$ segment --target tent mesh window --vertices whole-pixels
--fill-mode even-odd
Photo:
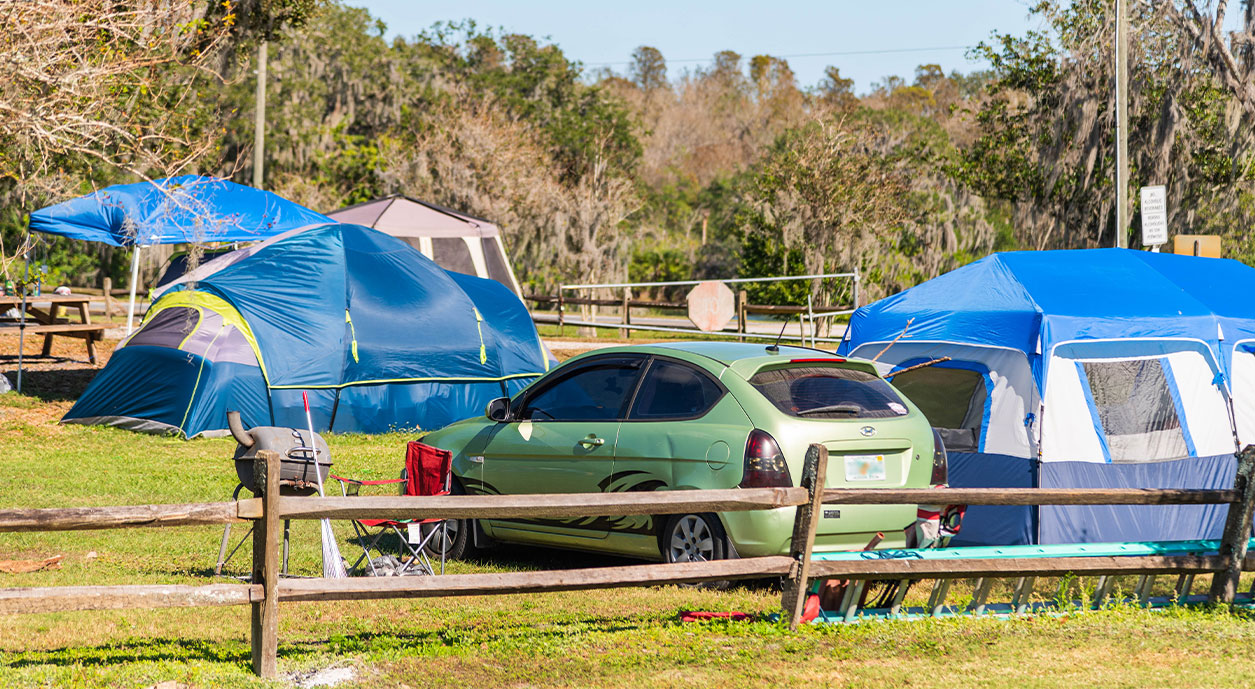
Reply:
[[[889,418],[909,413],[901,399],[885,381],[874,375],[861,370],[816,366],[797,366],[762,371],[754,375],[749,382],[781,411],[795,417],[844,419],[859,418]]]
[[[447,238],[436,237],[432,238],[433,260],[444,269],[470,275],[476,275],[476,271],[470,250],[465,240],[459,237]]]
[[[512,284],[508,267],[501,245],[498,240],[491,238],[484,238],[481,243],[489,278],[497,281],[513,290]]]
[[[158,313],[126,342],[126,346],[144,345],[174,348],[179,348],[184,341],[196,328],[200,321],[200,313],[197,309],[186,307],[172,307],[163,310]]]
[[[957,451],[974,451],[978,449],[987,395],[984,375],[974,370],[931,366],[895,375],[892,379],[893,385],[922,411],[933,427],[937,428],[947,449]]]
[[[1125,361],[1087,361],[1082,363],[1101,429],[1113,462],[1131,462],[1175,459],[1189,456],[1182,428],[1160,359],[1142,359]]]

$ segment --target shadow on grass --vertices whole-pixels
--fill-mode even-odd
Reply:
[[[139,662],[174,662],[197,661],[249,664],[251,660],[251,651],[247,643],[186,639],[155,638],[130,640],[98,646],[66,647],[50,650],[9,652],[0,650],[0,668],[21,668],[46,665],[59,666],[103,666]]]
[[[483,572],[569,570],[634,566],[657,562],[597,553],[591,553],[533,546],[527,546],[497,543],[487,549],[477,552],[472,559],[465,561],[472,569]],[[243,548],[224,568],[223,573],[215,577],[212,567],[172,570],[166,573],[181,575],[191,574],[197,577],[239,579],[248,577],[250,552]],[[754,591],[780,591],[781,585],[779,577],[732,581],[732,588],[742,588]],[[377,543],[382,549],[372,549],[371,556],[376,557],[381,553],[407,557],[409,553],[401,548],[396,537],[390,534],[385,536]],[[351,565],[362,553],[360,546],[352,540],[344,539],[338,544],[343,555]],[[293,570],[292,574],[298,577],[317,576],[316,572],[302,572]],[[433,567],[438,567],[438,556],[432,556]]]
[[[314,655],[330,653],[338,655],[386,651],[418,654],[459,648],[476,649],[485,644],[494,646],[525,638],[532,643],[560,642],[577,636],[592,628],[606,632],[636,631],[642,624],[620,618],[590,617],[549,626],[545,629],[522,627],[512,631],[451,628],[417,632],[365,632],[343,635],[335,634],[326,639],[281,641],[277,652],[280,659],[297,660]],[[37,651],[0,651],[0,668],[16,669],[45,666],[110,666],[128,663],[199,662],[235,664],[247,670],[251,664],[251,650],[247,643],[239,641],[218,641],[187,639],[155,638],[130,640],[97,646],[73,646]]]
[[[74,401],[78,399],[91,381],[101,369],[94,368],[64,368],[53,370],[23,370],[22,394],[33,396],[46,402]],[[16,381],[16,358],[0,360],[0,364],[6,368],[6,374],[12,383]],[[38,359],[42,363],[46,363],[49,359]]]

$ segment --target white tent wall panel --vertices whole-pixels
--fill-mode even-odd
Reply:
[[[1055,357],[1048,368],[1042,418],[1041,461],[1077,461],[1106,463],[1106,456],[1087,398],[1087,393],[1082,384],[1078,367],[1073,361]]]
[[[477,237],[462,237],[469,251],[477,276],[482,278],[491,279],[484,256],[483,248],[481,239]]]
[[[1232,390],[1235,420],[1239,441],[1244,446],[1255,442],[1255,355],[1244,351],[1239,347],[1235,347],[1232,359]]]
[[[1194,456],[1209,456],[1233,453],[1239,450],[1235,443],[1229,408],[1224,390],[1215,384],[1216,374],[1210,364],[1196,351],[1173,352],[1166,356],[1185,416],[1184,421],[1195,449]]]
[[[991,402],[990,419],[982,446],[983,452],[1021,457],[1032,457],[1036,455],[1035,425],[1028,421],[1030,414],[1036,414],[1039,397],[1030,366],[1022,353],[1009,350],[989,349],[983,352],[984,358],[981,362],[988,368],[994,391]]]
[[[891,346],[876,362],[877,369],[885,376],[903,362],[927,361],[948,356],[952,360],[938,365],[967,366],[980,369],[994,390],[988,401],[988,419],[983,428],[983,436],[980,440],[981,452],[1027,458],[1036,456],[1036,425],[1027,423],[1029,414],[1038,409],[1040,399],[1028,360],[1022,352],[1016,350],[942,342],[899,342]],[[852,352],[850,356],[869,359],[877,355],[888,343],[864,343]]]

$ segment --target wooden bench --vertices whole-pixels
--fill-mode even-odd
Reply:
[[[102,298],[85,295],[62,295],[50,294],[24,297],[13,295],[0,296],[0,311],[7,311],[12,308],[24,308],[28,318],[24,330],[34,335],[42,335],[44,339],[41,356],[47,357],[51,356],[53,336],[73,337],[85,340],[90,363],[97,363],[95,342],[103,338],[105,325],[91,323],[89,304]],[[72,323],[58,315],[62,306],[77,310],[80,316],[80,323]],[[9,318],[7,323],[0,325],[0,333],[9,330],[23,331],[21,323],[13,324]]]

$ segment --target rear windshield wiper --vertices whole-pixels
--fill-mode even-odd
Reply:
[[[847,403],[837,404],[824,406],[803,410],[796,412],[799,416],[822,413],[839,413],[858,414],[862,412],[863,408],[856,404]]]

